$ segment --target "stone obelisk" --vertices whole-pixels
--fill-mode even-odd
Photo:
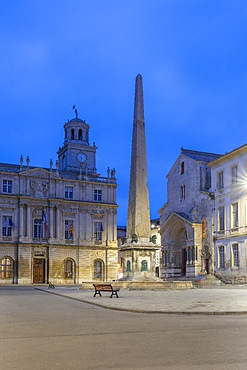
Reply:
[[[128,206],[127,237],[126,243],[123,244],[121,248],[123,261],[123,280],[155,280],[155,271],[154,262],[156,250],[160,249],[157,245],[150,241],[150,218],[149,195],[147,179],[148,175],[147,165],[146,146],[145,124],[144,119],[144,103],[142,77],[139,73],[136,78],[135,90],[134,113],[132,140],[131,161],[130,178]]]
[[[133,125],[132,142],[131,162],[130,179],[129,191],[128,210],[127,237],[128,239],[133,237],[133,235],[137,235],[140,240],[144,241],[149,241],[150,233],[150,219],[149,196],[147,180],[148,176],[146,150],[146,137],[145,133],[144,110],[143,88],[142,83],[142,77],[139,73],[136,78],[135,92],[134,113]]]

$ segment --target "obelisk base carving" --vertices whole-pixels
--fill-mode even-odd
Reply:
[[[146,281],[144,280],[161,281],[156,275],[155,268],[155,261],[156,251],[161,248],[155,244],[151,242],[131,242],[127,241],[127,243],[123,244],[121,248],[122,255],[123,271],[123,276],[121,280],[136,281]]]

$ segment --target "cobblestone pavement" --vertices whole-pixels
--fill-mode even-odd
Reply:
[[[110,298],[110,292],[102,292],[102,297],[93,297],[94,290],[82,290],[77,287],[55,287],[55,289],[49,289],[46,287],[35,288],[53,294],[60,295],[69,298],[74,299],[108,309],[113,309],[123,311],[148,313],[179,314],[198,314],[217,315],[236,314],[247,315],[247,286],[226,286],[218,288],[197,288],[185,290],[164,290],[156,291],[138,290],[132,291],[121,289],[119,293],[119,298]]]

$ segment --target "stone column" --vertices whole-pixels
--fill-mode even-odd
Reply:
[[[27,237],[31,237],[32,235],[31,231],[32,229],[31,214],[31,209],[30,205],[27,205],[26,214],[26,223]]]
[[[23,204],[20,204],[19,212],[20,228],[20,232],[19,230],[20,237],[23,237]]]
[[[75,233],[75,237],[78,241],[78,245],[79,244],[80,236],[80,211],[81,210],[77,209],[77,212],[75,216],[75,223],[74,227]]]
[[[113,226],[113,235],[112,239],[113,241],[117,240],[117,219],[116,221],[117,216],[117,212],[118,211],[114,210],[112,216],[113,220],[112,218]]]
[[[60,232],[60,211],[59,207],[56,207],[56,237],[59,238],[61,237]]]
[[[50,238],[53,238],[54,236],[54,226],[53,215],[54,209],[50,204],[49,213],[49,233]]]

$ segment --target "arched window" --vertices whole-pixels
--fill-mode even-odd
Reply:
[[[141,265],[141,271],[148,271],[148,264],[146,260],[142,260]]]
[[[104,265],[102,260],[95,260],[94,263],[94,278],[97,279],[103,280],[104,274]]]
[[[73,278],[74,276],[74,261],[70,259],[66,259],[64,263],[64,274],[65,278]]]
[[[71,129],[71,139],[74,140],[74,129]]]
[[[131,262],[128,260],[126,264],[126,272],[130,272],[131,270]]]
[[[158,277],[159,277],[159,268],[157,265],[155,268],[155,276]]]
[[[13,274],[13,260],[11,258],[7,257],[3,257],[1,260],[1,279],[8,279],[12,278]]]
[[[186,200],[185,199],[185,185],[181,186],[180,187],[180,201]]]
[[[79,129],[79,133],[78,138],[80,140],[82,140],[82,129]]]
[[[180,173],[181,175],[184,174],[184,162],[181,162]]]

